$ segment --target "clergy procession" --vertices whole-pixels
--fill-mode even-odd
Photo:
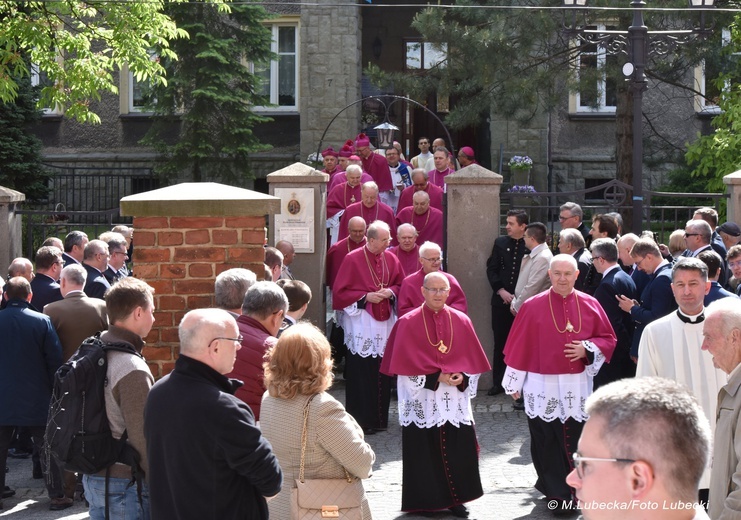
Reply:
[[[363,133],[342,148],[356,147],[364,170],[374,178],[355,195],[357,171],[343,172],[334,166],[333,149],[324,150],[326,174],[348,177],[328,195],[327,213],[330,236],[339,222],[338,240],[329,249],[327,271],[334,313],[335,351],[345,347],[346,410],[355,417],[366,436],[387,431],[390,400],[395,390],[402,433],[403,470],[401,511],[420,516],[469,516],[466,504],[482,496],[473,407],[480,375],[491,369],[494,382],[487,395],[510,394],[513,409],[526,412],[531,454],[537,477],[533,487],[547,500],[552,515],[600,518],[601,488],[606,502],[614,490],[590,474],[612,462],[614,472],[638,472],[630,443],[622,441],[592,454],[582,441],[593,391],[626,392],[615,383],[644,378],[658,389],[674,381],[668,392],[693,408],[684,412],[698,432],[699,459],[686,463],[700,469],[679,487],[657,462],[650,482],[632,482],[624,504],[613,507],[629,518],[709,518],[741,518],[741,483],[734,477],[741,454],[741,433],[735,438],[739,407],[736,403],[726,419],[717,399],[726,393],[732,403],[738,386],[728,386],[728,371],[717,358],[728,355],[732,374],[741,357],[733,341],[741,332],[741,322],[724,321],[729,352],[713,353],[705,343],[710,333],[704,321],[705,307],[720,299],[725,307],[740,313],[741,231],[733,221],[719,227],[717,211],[700,207],[681,231],[682,247],[673,249],[656,242],[652,233],[623,234],[620,214],[595,214],[587,224],[582,207],[571,201],[560,206],[558,240],[548,244],[547,225],[531,221],[526,211],[514,208],[506,213],[506,235],[495,240],[486,268],[492,293],[493,358],[487,359],[467,313],[466,295],[455,278],[440,269],[445,258],[442,207],[446,176],[476,160],[469,146],[456,162],[438,139],[431,152],[428,138],[419,139],[420,154],[406,164],[395,149],[373,154]],[[641,517],[661,487],[666,501],[689,502],[682,512],[673,507]],[[636,421],[642,424],[638,408],[665,406],[667,415],[677,414],[677,405],[646,397],[636,404]],[[722,465],[709,456],[709,443],[700,438],[707,432],[711,437],[723,433],[723,444],[714,443]],[[669,422],[631,434],[658,440]],[[351,242],[346,237],[366,224],[367,244],[359,236]],[[669,434],[665,452],[679,452]],[[589,487],[589,505],[581,493]]]
[[[619,213],[596,213],[588,223],[581,205],[569,201],[559,207],[557,234],[516,206],[506,210],[505,234],[485,244],[487,257],[452,267],[446,246],[444,209],[456,172],[476,163],[474,149],[464,146],[455,160],[442,139],[418,139],[420,153],[407,162],[399,147],[372,151],[369,138],[362,133],[336,151],[330,146],[321,153],[327,175],[325,289],[299,280],[302,248],[284,239],[265,247],[260,273],[237,267],[224,270],[213,279],[213,308],[189,310],[178,325],[179,354],[171,372],[156,382],[143,355],[156,313],[153,287],[130,274],[133,228],[118,229],[93,240],[75,230],[62,241],[51,236],[36,255],[36,267],[25,257],[12,262],[3,292],[0,328],[5,338],[0,355],[0,463],[7,463],[0,485],[12,515],[25,509],[12,486],[24,457],[32,458],[34,479],[43,478],[51,512],[83,504],[88,509],[73,518],[165,520],[214,518],[300,520],[308,518],[485,518],[492,519],[561,517],[693,520],[741,519],[741,227],[731,221],[720,225],[715,209],[703,207],[664,245],[650,231],[624,234]],[[91,472],[68,472],[50,451],[45,420],[56,369],[78,359],[80,343],[94,334],[104,349],[114,349],[104,380],[102,418],[127,455]],[[326,331],[303,318],[312,301],[327,301]],[[476,272],[489,281],[472,287],[445,270],[447,264],[455,273]],[[515,493],[502,483],[520,481]],[[483,243],[496,232],[483,229]]]

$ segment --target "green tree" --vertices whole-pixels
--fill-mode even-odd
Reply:
[[[242,179],[248,172],[248,154],[263,148],[251,130],[256,124],[269,120],[252,112],[252,106],[268,105],[269,100],[261,94],[261,79],[246,66],[246,58],[258,66],[268,63],[271,58],[271,31],[261,23],[269,15],[261,6],[254,4],[234,4],[227,16],[212,5],[197,2],[193,4],[173,4],[167,11],[180,28],[188,32],[190,39],[173,41],[173,48],[179,60],[163,59],[169,78],[168,84],[154,85],[151,91],[151,108],[155,115],[154,125],[143,141],[163,154],[165,161],[156,168],[165,177],[188,174],[193,181],[216,179],[233,182]],[[173,139],[173,127],[178,128],[177,137]]]
[[[720,109],[719,114],[713,118],[712,123],[714,130],[712,134],[700,136],[698,140],[688,146],[686,158],[694,176],[706,179],[709,191],[725,191],[722,177],[741,169],[741,85],[739,81],[741,70],[738,62],[732,56],[741,50],[741,15],[736,15],[730,27],[731,40],[724,50],[727,58],[724,70],[714,82],[720,94],[718,105]]]
[[[163,57],[174,59],[175,55],[169,47],[169,40],[188,36],[162,10],[165,2],[161,0],[128,2],[108,1],[57,0],[45,2],[21,2],[7,1],[0,3],[0,102],[12,102],[19,95],[19,81],[32,75],[27,57],[50,82],[40,92],[39,106],[61,106],[67,116],[85,122],[100,122],[99,117],[90,110],[90,101],[100,100],[100,92],[118,93],[112,72],[127,63],[138,79],[147,79],[156,84],[166,84],[165,72],[161,64],[149,59],[149,49],[158,48]],[[227,10],[227,6],[219,1],[217,5],[223,10]]]
[[[0,106],[0,162],[0,185],[22,192],[26,195],[27,199],[33,200],[45,197],[47,192],[46,180],[51,174],[42,166],[40,153],[41,143],[30,131],[31,127],[40,120],[40,112],[36,107],[37,89],[32,88],[30,78],[16,79],[18,91],[14,102],[3,102]]]

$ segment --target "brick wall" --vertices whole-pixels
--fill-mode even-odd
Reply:
[[[135,229],[134,275],[150,284],[155,290],[155,322],[152,330],[146,339],[147,343],[143,353],[156,379],[172,371],[179,348],[177,329],[184,314],[190,310],[213,306],[214,279],[222,271],[236,267],[248,268],[259,275],[263,271],[265,216],[173,217],[134,217],[133,225]]]

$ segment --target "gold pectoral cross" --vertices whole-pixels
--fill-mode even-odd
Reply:
[[[571,332],[575,331],[574,330],[574,328],[570,321],[567,318],[566,331]]]
[[[445,345],[443,341],[441,339],[436,345],[438,350],[442,353],[445,354],[449,349],[449,347]]]
[[[354,195],[352,195],[350,200],[352,204],[353,203],[356,201]]]

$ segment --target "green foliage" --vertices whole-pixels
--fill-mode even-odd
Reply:
[[[176,25],[163,11],[164,0],[128,2],[107,1],[57,0],[52,2],[0,2],[0,18],[3,28],[0,32],[0,102],[12,102],[19,94],[19,79],[27,79],[31,74],[29,63],[33,63],[49,82],[40,92],[39,106],[58,106],[64,109],[65,115],[83,122],[100,123],[100,118],[90,108],[90,101],[99,100],[101,92],[118,93],[112,72],[127,64],[138,78],[147,79],[155,84],[166,84],[165,71],[159,62],[150,60],[148,52],[150,48],[158,48],[162,57],[175,60],[175,54],[169,47],[170,40],[187,37],[187,33]],[[215,2],[220,10],[227,11],[228,7],[219,0],[205,0]]]
[[[41,166],[40,148],[42,143],[29,131],[30,127],[40,119],[40,111],[35,107],[37,94],[32,87],[29,78],[15,80],[18,88],[15,102],[5,102],[0,105],[0,160],[0,185],[24,193],[29,201],[45,197],[47,192],[46,180],[51,174]]]
[[[188,32],[190,39],[174,41],[172,49],[178,54],[178,60],[166,59],[161,60],[168,71],[169,83],[153,86],[151,94],[155,123],[142,143],[152,146],[166,158],[156,171],[162,176],[171,177],[186,173],[195,181],[218,178],[223,181],[238,181],[250,173],[247,169],[249,153],[266,148],[260,145],[252,130],[255,124],[269,120],[252,112],[251,107],[269,105],[269,100],[260,94],[260,79],[246,67],[245,57],[256,64],[265,64],[272,59],[270,30],[261,23],[268,15],[258,4],[235,4],[227,17],[213,5],[199,3],[195,4],[172,4],[167,11],[180,28]],[[178,127],[178,137],[172,138],[173,127]]]
[[[692,175],[706,180],[708,189],[712,191],[723,191],[725,187],[722,178],[727,175],[741,169],[741,85],[738,81],[739,77],[739,64],[731,61],[725,71],[715,80],[715,84],[720,93],[719,107],[721,111],[712,121],[714,133],[700,137],[696,142],[688,146],[686,159],[692,170]],[[733,53],[741,51],[741,15],[736,15],[731,28],[731,42],[725,49],[729,56]]]

